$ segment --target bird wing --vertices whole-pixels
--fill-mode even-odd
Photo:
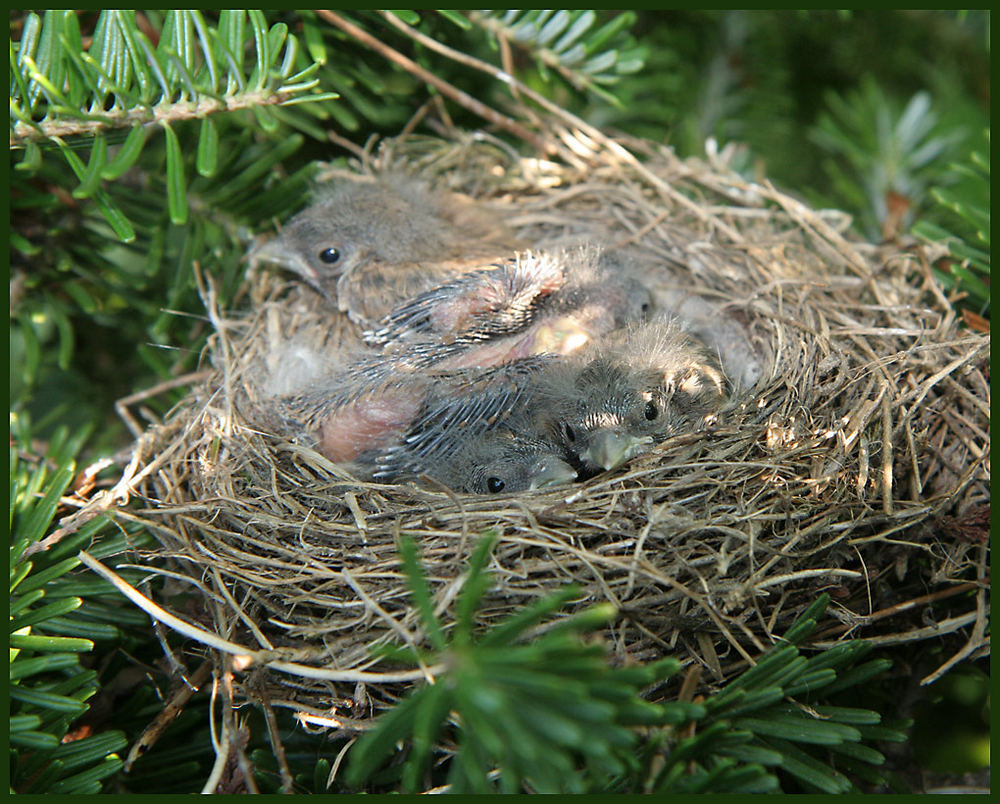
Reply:
[[[400,441],[375,459],[375,477],[388,477],[419,474],[437,462],[447,460],[471,438],[475,438],[495,428],[527,408],[534,395],[535,380],[552,362],[552,356],[536,356],[484,370],[462,370],[437,373],[422,410],[414,419],[410,429]]]
[[[365,340],[377,346],[429,337],[444,339],[465,337],[475,340],[509,334],[518,331],[531,321],[534,309],[541,301],[562,287],[566,279],[563,263],[557,255],[527,252],[482,270],[473,271],[431,289],[394,307],[375,327],[362,333]]]
[[[472,271],[481,270],[507,255],[483,252],[471,247],[468,254],[455,258],[390,263],[373,260],[360,265],[341,276],[337,283],[337,306],[360,326],[368,328],[388,314],[393,308]]]

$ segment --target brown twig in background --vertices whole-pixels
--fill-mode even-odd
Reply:
[[[512,119],[500,113],[435,75],[429,72],[413,61],[334,12],[329,10],[317,10],[318,15],[386,58],[437,89],[443,94],[491,123],[508,131],[528,143],[534,148],[544,153],[552,153],[552,146],[536,134],[530,131]]]
[[[281,793],[290,794],[294,792],[294,780],[288,764],[285,750],[280,737],[280,733],[275,715],[269,699],[269,694],[266,686],[258,679],[254,685],[254,692],[259,698],[260,704],[265,716],[270,743],[281,774],[282,782]]]
[[[703,219],[733,242],[741,242],[742,238],[737,231],[716,217],[706,215],[700,205],[678,192],[654,173],[646,168],[628,149],[608,137],[598,129],[519,81],[513,76],[488,63],[453,49],[417,31],[390,12],[380,12],[388,22],[414,40],[456,62],[483,72],[529,98],[554,116],[608,150],[610,154],[630,165],[655,186],[661,194]],[[549,150],[538,149],[546,153],[553,153]]]
[[[205,660],[189,678],[182,678],[182,682],[151,724],[143,732],[131,747],[122,768],[127,773],[138,758],[148,752],[156,743],[170,724],[180,715],[188,701],[210,678],[212,671],[212,660]]]
[[[133,404],[159,395],[169,390],[187,385],[192,385],[202,382],[213,373],[209,370],[202,370],[164,381],[144,390],[119,399],[115,403],[115,409],[121,419],[128,427],[134,437],[138,438],[145,432],[145,428],[139,425],[131,415],[128,409]]]

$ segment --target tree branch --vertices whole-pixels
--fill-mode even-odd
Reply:
[[[250,92],[221,99],[205,98],[197,102],[188,102],[135,108],[115,113],[107,113],[99,120],[70,120],[64,119],[37,122],[37,127],[21,122],[16,123],[10,134],[10,148],[20,147],[31,141],[49,140],[58,137],[89,135],[93,136],[102,131],[160,122],[170,123],[183,120],[205,117],[213,113],[234,111],[240,109],[281,104],[298,95],[298,91],[286,92],[268,92]]]

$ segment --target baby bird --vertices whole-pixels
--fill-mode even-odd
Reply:
[[[433,460],[418,461],[412,458],[407,462],[408,472],[389,467],[399,461],[384,461],[381,470],[375,473],[375,477],[385,479],[421,474],[438,480],[456,491],[478,494],[491,494],[528,491],[571,482],[577,478],[577,471],[565,460],[565,456],[557,445],[530,432],[530,420],[519,416],[497,428],[477,434],[460,432],[456,438],[449,440],[447,452]]]
[[[312,440],[317,451],[335,463],[349,465],[362,475],[388,479],[426,474],[452,484],[461,474],[447,468],[467,453],[475,457],[464,465],[471,469],[475,462],[496,463],[495,475],[503,468],[508,486],[546,482],[550,477],[562,478],[568,470],[555,464],[546,453],[559,458],[558,444],[529,443],[534,434],[516,422],[534,392],[534,379],[553,359],[544,355],[483,370],[433,371],[399,371],[378,385],[359,381],[342,371],[301,392],[266,401],[269,428]],[[512,435],[497,439],[488,434],[501,429]]]
[[[441,368],[488,366],[530,355],[548,353],[566,355],[606,333],[644,317],[651,304],[650,294],[640,282],[625,272],[606,270],[603,250],[592,243],[556,252],[526,252],[486,270],[472,272],[432,289],[394,308],[376,327],[363,333],[363,338],[399,360],[415,366],[434,365]]]
[[[305,439],[320,453],[335,463],[350,465],[366,454],[378,454],[398,441],[421,411],[430,383],[425,375],[407,371],[390,382],[371,388],[359,386],[349,374],[349,367],[314,381],[296,392],[265,399],[258,405],[252,420],[261,427]]]
[[[462,337],[483,340],[516,332],[529,323],[540,303],[566,283],[567,262],[556,254],[526,252],[484,269],[473,271],[429,290],[398,305],[382,318],[377,327],[363,332],[362,336],[369,344],[380,347],[423,341],[453,342]]]
[[[257,247],[250,255],[253,262],[273,262],[292,270],[355,321],[366,326],[401,301],[410,298],[438,284],[512,252],[519,245],[509,230],[493,215],[488,214],[469,199],[435,190],[421,180],[400,174],[384,174],[371,182],[349,182],[322,193],[315,203],[289,220],[279,236]]]
[[[661,318],[627,328],[608,340],[567,360],[554,364],[540,376],[536,422],[560,443],[586,476],[616,467],[673,434],[698,427],[723,404],[726,383],[716,361],[671,320]]]
[[[566,460],[560,445],[537,430],[529,413],[533,406],[538,376],[553,364],[552,356],[538,356],[481,371],[459,371],[442,376],[427,396],[424,406],[401,441],[372,460],[375,478],[394,479],[424,475],[437,479],[456,490],[477,493],[493,493],[528,490],[573,480],[577,473]]]

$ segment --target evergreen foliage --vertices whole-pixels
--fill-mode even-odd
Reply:
[[[88,702],[100,688],[98,673],[80,660],[97,647],[120,644],[123,640],[122,627],[146,620],[141,614],[120,611],[120,599],[110,585],[74,570],[80,565],[75,553],[84,546],[103,556],[121,552],[127,541],[138,547],[147,538],[112,532],[104,518],[95,518],[75,532],[59,536],[54,527],[64,497],[73,494],[69,487],[77,477],[75,461],[88,432],[71,433],[62,426],[49,441],[44,456],[24,450],[32,443],[30,423],[25,416],[13,416],[10,462],[11,537],[10,560],[10,701],[11,788],[24,793],[99,793],[102,780],[118,772],[122,764],[118,754],[127,744],[126,734],[117,729],[89,735],[70,726],[88,711]]]
[[[885,758],[866,742],[905,739],[903,731],[881,725],[878,712],[822,704],[829,696],[865,682],[889,668],[887,659],[860,662],[870,647],[851,641],[806,659],[795,645],[811,635],[830,598],[824,595],[800,617],[780,644],[722,690],[699,703],[670,700],[653,703],[641,697],[642,690],[657,687],[679,671],[680,663],[668,657],[646,666],[609,667],[603,645],[582,639],[586,632],[607,623],[616,614],[610,605],[596,607],[556,621],[545,621],[579,593],[570,585],[479,635],[472,618],[490,582],[485,568],[496,536],[486,534],[473,552],[450,634],[433,611],[431,595],[411,541],[403,537],[400,547],[413,598],[434,651],[417,653],[407,647],[384,651],[385,657],[425,666],[445,666],[444,672],[400,701],[350,750],[346,781],[351,790],[369,781],[374,793],[389,789],[411,793],[444,783],[452,793],[522,792],[573,793],[609,791],[666,793],[803,791],[841,793],[856,790],[841,768],[874,783],[884,783],[876,769]],[[454,752],[430,771],[433,752],[443,735]],[[380,773],[388,758],[401,752],[401,759]]]
[[[948,165],[957,177],[956,183],[950,187],[931,187],[930,195],[941,211],[942,225],[926,220],[918,221],[913,228],[913,233],[925,241],[946,243],[954,260],[943,268],[936,268],[935,273],[942,285],[951,291],[967,293],[972,307],[981,315],[988,315],[990,307],[990,180],[989,131],[985,131],[985,149],[973,151],[966,160]]]
[[[75,723],[107,680],[97,669],[118,648],[158,651],[144,616],[125,607],[109,585],[77,569],[77,549],[106,557],[145,544],[149,534],[124,532],[97,518],[70,535],[58,531],[83,466],[128,444],[130,434],[113,413],[116,399],[195,370],[209,332],[203,297],[211,294],[225,310],[239,306],[246,250],[254,237],[307,204],[318,159],[330,159],[330,140],[363,146],[371,134],[397,134],[437,91],[315,12],[51,10],[10,15],[10,533],[11,789],[20,792],[98,792],[121,768],[120,752],[161,706],[151,687],[139,691],[111,730],[85,737]],[[814,204],[847,209],[867,236],[914,234],[948,244],[953,260],[934,266],[942,285],[982,316],[989,317],[989,12],[628,12],[580,11],[394,12],[412,30],[514,72],[523,83],[594,123],[673,143],[683,155],[703,153],[706,137],[741,144],[740,170],[796,188]],[[481,570],[489,541],[476,552],[459,619],[449,631],[423,606],[437,653],[457,662],[439,684],[421,688],[351,751],[351,782],[416,790],[433,776],[433,735],[449,735],[453,753],[444,766],[453,789],[693,790],[847,790],[848,778],[875,779],[880,758],[868,743],[899,737],[869,712],[822,707],[829,696],[883,667],[854,646],[805,658],[794,644],[809,630],[808,621],[754,669],[702,703],[648,702],[639,692],[660,688],[678,670],[669,658],[648,667],[612,669],[583,634],[612,615],[606,609],[550,621],[572,596],[569,590],[486,634],[475,634],[471,617],[488,581]],[[341,12],[341,17],[496,109],[513,105],[508,86],[413,42],[385,13]],[[129,782],[147,793],[186,784],[204,769],[205,703],[198,698],[174,726],[155,763],[137,763]],[[308,734],[289,740],[289,759],[301,788],[324,792],[332,762],[316,758]],[[403,764],[383,777],[374,775],[399,738],[412,739]],[[185,393],[179,386],[149,402],[145,417],[158,418]],[[484,125],[472,112],[449,103],[448,111],[460,127]],[[274,761],[266,745],[250,751],[264,777]],[[529,760],[527,747],[548,746],[544,767]],[[412,551],[406,554],[419,606],[420,583]]]

